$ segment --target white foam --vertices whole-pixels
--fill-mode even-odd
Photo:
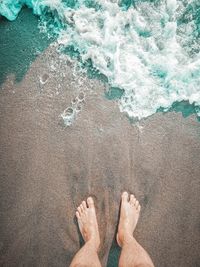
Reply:
[[[137,10],[132,7],[127,11],[122,11],[118,5],[107,1],[98,1],[102,4],[102,9],[98,11],[84,6],[76,10],[73,10],[73,27],[61,34],[60,43],[64,40],[65,45],[72,44],[76,46],[81,53],[83,62],[92,58],[93,65],[102,73],[107,76],[110,84],[124,89],[125,93],[119,103],[121,111],[126,112],[132,117],[136,117],[140,119],[151,115],[161,107],[167,110],[176,101],[186,100],[196,105],[200,105],[200,93],[199,89],[200,79],[200,72],[199,55],[194,58],[189,57],[178,41],[177,34],[177,16],[176,11],[179,4],[179,1],[168,0],[166,5],[163,5],[156,9],[148,3],[141,4]],[[161,20],[165,20],[165,27],[161,26]],[[151,35],[148,37],[144,37],[145,33]]]
[[[161,107],[165,110],[168,110],[174,102],[179,101],[186,100],[195,105],[200,107],[200,92],[199,88],[200,80],[200,53],[193,56],[189,55],[187,49],[182,46],[188,43],[188,47],[194,37],[195,24],[192,20],[186,25],[177,26],[177,19],[180,12],[184,12],[184,6],[182,1],[174,0],[170,0],[162,1],[161,5],[155,6],[148,2],[137,3],[137,8],[131,7],[126,11],[122,10],[117,1],[99,0],[95,2],[101,5],[101,9],[97,10],[85,6],[83,0],[78,1],[80,7],[73,9],[68,7],[60,0],[43,0],[39,1],[34,0],[25,2],[32,6],[36,14],[42,14],[43,7],[47,6],[52,10],[56,10],[62,20],[68,24],[67,29],[60,31],[58,41],[62,46],[72,45],[79,51],[83,62],[91,59],[94,67],[108,77],[109,84],[113,86],[123,88],[125,93],[119,102],[121,112],[127,112],[129,116],[140,119],[152,115]],[[194,42],[194,46],[198,45]]]

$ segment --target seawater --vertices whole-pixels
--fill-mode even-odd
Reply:
[[[127,113],[129,117],[139,119],[145,118],[159,111],[170,111],[176,103],[187,103],[191,104],[195,113],[200,117],[200,0],[120,0],[39,0],[0,0],[0,14],[10,20],[15,20],[22,7],[25,5],[32,9],[33,13],[40,16],[39,28],[49,35],[56,37],[60,52],[65,53],[78,60],[83,68],[89,69],[110,86],[110,90],[107,94],[108,98],[117,98],[120,110]]]

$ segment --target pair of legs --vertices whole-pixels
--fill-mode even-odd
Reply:
[[[152,261],[147,253],[142,247],[136,240],[133,235],[134,230],[137,224],[140,212],[140,205],[138,201],[131,193],[130,197],[127,192],[124,192],[121,197],[120,220],[119,218],[118,232],[116,237],[118,244],[122,249],[119,261],[119,267],[154,267]],[[87,201],[83,201],[81,205],[77,208],[76,215],[78,222],[79,228],[85,242],[84,246],[79,250],[72,261],[70,267],[102,267],[98,257],[98,252],[100,244],[100,239],[96,214],[93,198],[89,197]]]

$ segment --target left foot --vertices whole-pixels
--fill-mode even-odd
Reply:
[[[91,196],[87,199],[87,203],[86,201],[83,201],[79,207],[78,207],[76,212],[76,216],[78,220],[78,223],[80,231],[85,242],[89,242],[94,247],[96,251],[99,249],[100,241],[100,239],[96,214],[94,203],[94,202]]]

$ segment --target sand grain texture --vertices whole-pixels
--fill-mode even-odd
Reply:
[[[11,76],[1,85],[0,96],[0,215],[0,266],[69,266],[71,260],[81,243],[74,214],[76,207],[89,195],[93,196],[96,204],[102,242],[100,257],[103,264],[108,260],[108,266],[116,266],[118,251],[114,240],[118,217],[120,194],[124,190],[134,193],[140,201],[142,206],[141,216],[135,235],[141,244],[148,250],[157,267],[195,267],[200,266],[199,246],[200,242],[199,222],[200,192],[200,125],[193,116],[186,119],[176,113],[157,114],[138,124],[131,124],[124,114],[120,113],[116,103],[105,99],[103,86],[96,81],[87,80],[78,88],[73,84],[72,69],[69,64],[65,66],[66,77],[61,79],[58,73],[63,71],[59,67],[55,75],[47,72],[50,60],[58,56],[48,48],[33,64],[20,84],[13,83]],[[87,86],[94,89],[86,91],[86,99],[81,111],[72,126],[65,128],[59,116],[66,107],[70,106],[71,100],[78,95],[80,88],[85,89]],[[46,73],[50,76],[48,80],[42,87],[39,78]]]

